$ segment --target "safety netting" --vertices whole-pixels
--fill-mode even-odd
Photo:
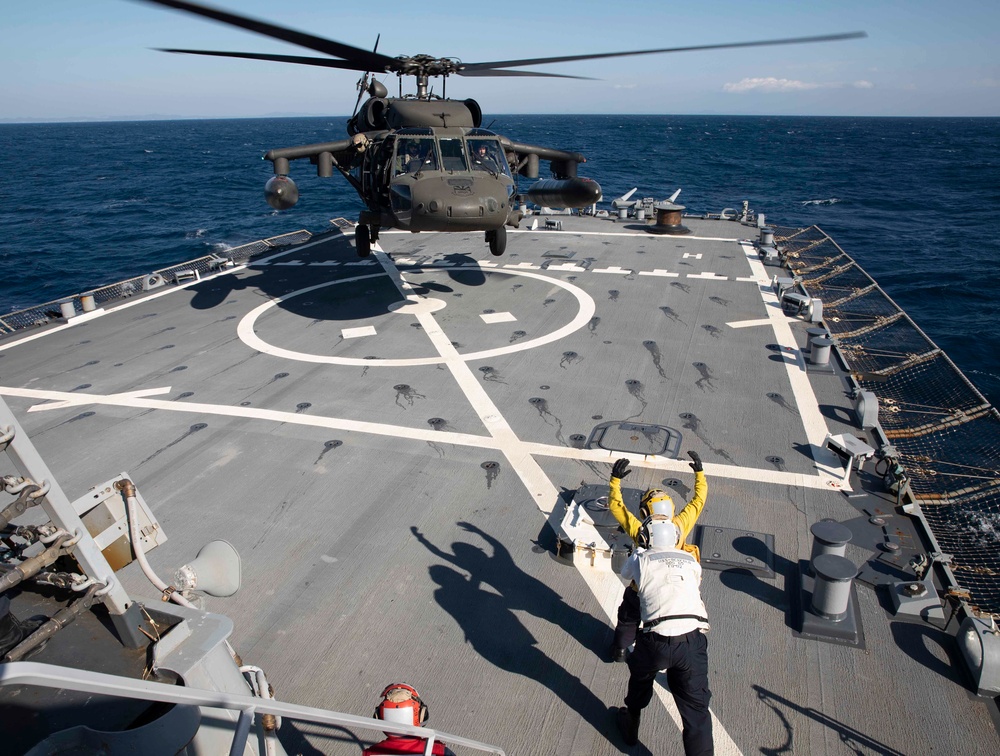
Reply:
[[[1000,414],[935,344],[828,235],[816,226],[803,229],[775,229],[774,236],[786,264],[809,296],[823,302],[823,321],[860,387],[877,395],[879,424],[908,476],[910,496],[918,503],[939,547],[952,557],[951,569],[960,585],[952,587],[978,612],[1000,617]]]

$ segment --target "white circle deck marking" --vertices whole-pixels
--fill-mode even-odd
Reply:
[[[387,309],[390,312],[405,314],[417,315],[436,312],[446,307],[447,303],[442,300],[434,298],[424,298],[413,296],[401,302],[396,302],[389,305]]]
[[[237,329],[239,338],[248,346],[263,353],[292,360],[314,363],[371,367],[388,367],[434,365],[446,362],[441,355],[424,358],[376,359],[351,358],[321,355],[295,351],[275,346],[265,341],[255,333],[254,324],[266,311],[292,298],[326,287],[355,282],[385,275],[378,273],[325,282],[305,288],[267,302],[250,311],[240,322]],[[591,296],[575,285],[552,277],[522,270],[509,270],[484,272],[533,278],[564,289],[574,296],[579,305],[578,313],[568,324],[550,333],[524,342],[460,355],[461,360],[469,361],[522,351],[556,341],[578,330],[591,321],[596,311],[596,303]],[[429,313],[442,308],[446,304],[437,298],[407,297],[407,301],[388,307],[389,311],[407,314]],[[438,269],[459,268],[462,266],[434,266]]]

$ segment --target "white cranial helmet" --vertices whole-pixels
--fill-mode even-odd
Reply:
[[[641,528],[645,536],[645,547],[650,548],[672,548],[678,545],[680,535],[678,529],[667,515],[655,514],[646,518],[643,522]]]

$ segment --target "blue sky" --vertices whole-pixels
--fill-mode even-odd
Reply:
[[[1000,1],[985,0],[945,3],[922,0],[842,0],[838,2],[761,2],[635,3],[550,0],[546,2],[455,3],[420,0],[361,3],[336,0],[215,0],[215,6],[369,49],[381,33],[379,52],[389,55],[427,53],[472,62],[794,37],[864,30],[870,35],[864,40],[739,50],[694,52],[548,65],[533,70],[592,77],[598,80],[448,78],[448,96],[477,98],[486,113],[614,113],[935,116],[1000,116]],[[200,48],[309,55],[307,50],[204,19],[130,0],[38,0],[6,6],[0,28],[0,121],[123,119],[138,117],[250,117],[272,115],[344,115],[354,108],[356,73],[284,64],[175,55],[153,51],[154,47]],[[382,77],[392,93],[398,91],[396,76]]]

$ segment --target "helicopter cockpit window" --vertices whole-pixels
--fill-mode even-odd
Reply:
[[[408,174],[414,174],[420,171],[437,170],[438,163],[433,138],[399,138],[396,145],[395,175]]]
[[[498,141],[494,139],[469,139],[468,142],[472,169],[486,171],[496,174],[502,173],[510,177],[511,173]]]
[[[468,170],[464,150],[464,146],[462,140],[457,138],[441,138],[439,142],[442,158],[443,169],[447,171],[464,171]]]

